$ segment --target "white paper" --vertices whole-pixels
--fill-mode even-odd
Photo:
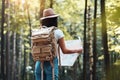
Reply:
[[[61,66],[73,66],[73,64],[74,64],[76,60],[79,55],[78,53],[68,54],[63,54],[60,48],[60,54],[61,62]],[[65,41],[65,43],[67,47],[67,48],[71,49],[75,49],[82,48],[82,45],[81,40],[67,40],[69,41]]]

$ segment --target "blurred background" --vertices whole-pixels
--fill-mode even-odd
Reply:
[[[79,39],[80,36],[83,46],[83,54],[80,55],[72,67],[68,66],[66,66],[62,67],[59,71],[59,80],[120,80],[120,42],[120,1],[118,0],[0,0],[0,34],[0,80],[35,80],[34,73],[34,64],[35,64],[31,56],[31,30],[33,29],[40,28],[40,18],[42,17],[42,13],[45,8],[49,8],[50,7],[54,9],[56,13],[60,15],[58,19],[59,28],[63,31],[65,36],[65,40],[68,40]]]

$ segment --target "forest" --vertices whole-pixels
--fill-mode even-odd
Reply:
[[[34,69],[35,62],[33,60],[31,54],[31,31],[40,27],[40,19],[43,15],[42,14],[44,9],[48,8],[52,8],[56,11],[55,12],[59,14],[58,23],[59,28],[62,30],[65,36],[65,40],[73,40],[81,38],[83,49],[83,53],[79,55],[79,56],[73,66],[62,66],[62,67],[59,71],[59,80],[120,80],[120,25],[120,0],[0,0],[0,80],[35,80]]]

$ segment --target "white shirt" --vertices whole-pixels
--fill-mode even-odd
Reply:
[[[63,32],[59,29],[56,29],[54,32],[55,37],[57,42],[58,42],[58,40],[64,37],[64,36]],[[58,50],[57,52],[57,56],[59,59],[58,55],[59,57],[58,52]],[[58,44],[57,47],[58,49]]]
[[[63,36],[64,38],[64,36],[63,32],[59,29],[56,29],[54,32],[57,43],[58,41],[58,40],[62,38]]]

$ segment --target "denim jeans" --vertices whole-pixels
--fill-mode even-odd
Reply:
[[[43,75],[44,80],[52,80],[52,67],[49,61],[45,61],[47,62],[44,62],[44,77]],[[35,68],[35,79],[37,80],[41,80],[41,66],[40,68],[41,62],[40,61],[36,61]],[[54,64],[54,76],[55,80],[58,80],[58,58],[56,57],[53,62]]]

